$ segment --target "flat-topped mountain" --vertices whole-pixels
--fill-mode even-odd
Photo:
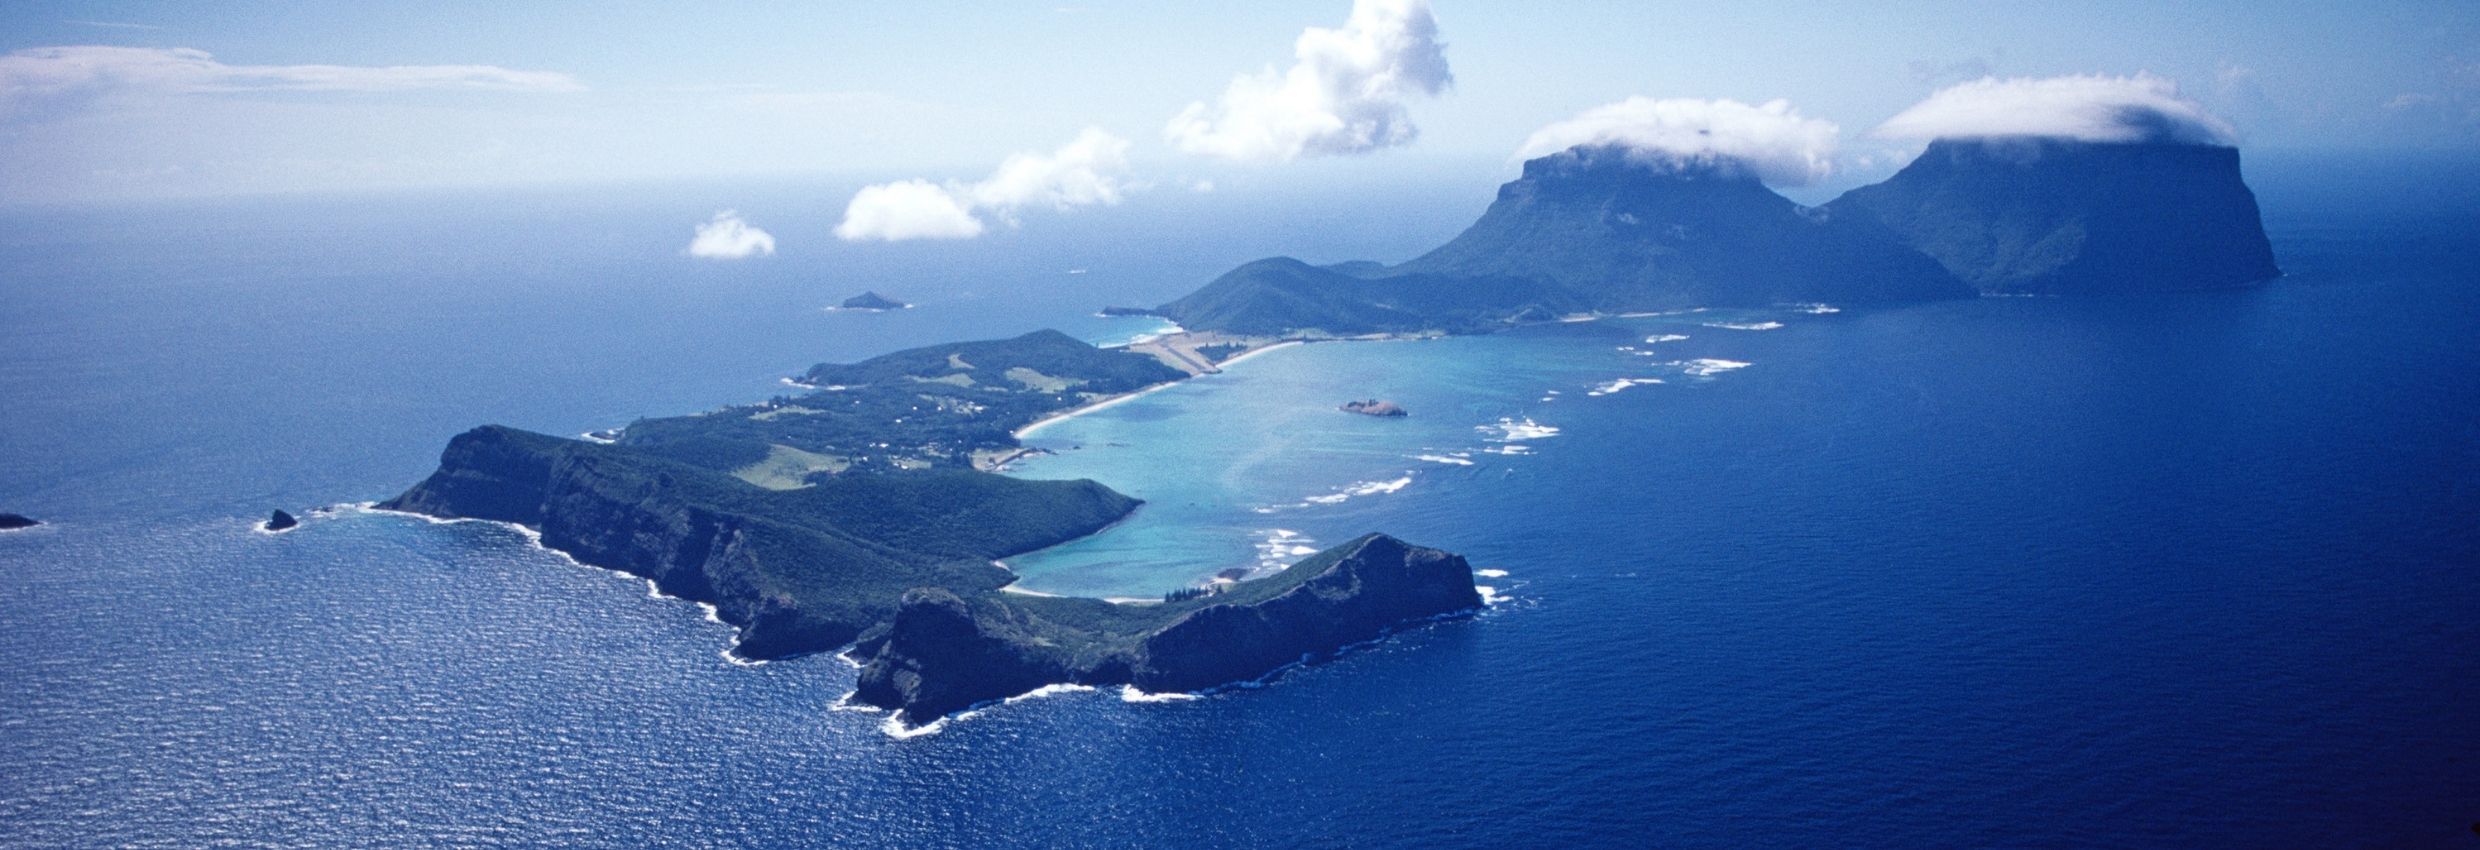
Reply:
[[[2231,287],[2259,282],[2279,276],[2255,198],[2241,178],[2239,153],[2234,147],[2170,141],[2097,142],[2031,137],[1935,139],[1918,158],[1886,182],[1853,190],[1825,206],[1831,213],[1875,218],[1980,290],[1987,293],[2068,295]]]
[[[1567,315],[1802,303],[1881,304],[1994,294],[2089,294],[2239,286],[2279,276],[2235,147],[2180,141],[2096,142],[2030,137],[1937,140],[1895,177],[1812,209],[1794,204],[1729,160],[1651,157],[1617,146],[1579,146],[1529,161],[1476,222],[1447,244],[1395,267],[1363,261],[1315,266],[1285,257],[1251,262],[1154,311],[1192,329],[1267,336],[1479,331]]]
[[[1363,261],[1316,267],[1287,258],[1260,260],[1241,267],[1157,311],[1190,329],[1265,334],[1310,330],[1342,335],[1426,330],[1468,332],[1579,313],[1617,313],[1713,306],[1761,306],[1802,301],[1861,305],[1971,296],[1973,290],[1872,218],[1801,207],[1729,163],[1652,160],[1612,146],[1581,146],[1526,162],[1521,177],[1502,186],[1493,205],[1461,235],[1429,253],[1393,268]]]
[[[1570,149],[1524,163],[1522,177],[1501,187],[1496,200],[1473,225],[1445,245],[1392,269],[1396,273],[1531,277],[1573,294],[1591,310],[1611,312],[1812,302],[1864,304],[1927,300],[1969,294],[1949,276],[1880,225],[1802,207],[1766,187],[1750,171],[1727,162],[1648,159],[1622,147],[1595,146]]]

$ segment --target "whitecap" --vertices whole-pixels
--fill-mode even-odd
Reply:
[[[1664,383],[1660,378],[1621,378],[1602,384],[1587,392],[1588,396],[1598,397],[1613,394],[1635,386]]]
[[[1670,364],[1679,368],[1687,375],[1702,378],[1708,378],[1726,372],[1748,367],[1753,364],[1748,362],[1711,358],[1701,358],[1685,361],[1676,361]]]
[[[1124,685],[1120,692],[1121,700],[1130,703],[1162,703],[1195,700],[1201,698],[1198,694],[1179,692],[1167,692],[1159,693],[1142,691],[1133,685]]]
[[[1546,438],[1557,435],[1560,431],[1558,427],[1540,424],[1529,417],[1520,419],[1504,418],[1493,424],[1475,426],[1475,430],[1494,435],[1488,439],[1492,442],[1507,443]]]
[[[1317,553],[1312,539],[1295,530],[1276,528],[1260,532],[1263,536],[1255,545],[1257,556],[1252,572],[1261,574],[1278,571],[1290,564],[1293,559]]]
[[[1359,482],[1339,488],[1330,493],[1305,498],[1303,504],[1329,505],[1343,502],[1355,497],[1394,493],[1408,486],[1413,481],[1413,472],[1407,471],[1403,476],[1392,480]]]
[[[1005,698],[1001,704],[1013,704],[1025,701],[1067,694],[1096,691],[1096,687],[1072,683],[1052,683],[1015,696]]]
[[[1476,463],[1463,453],[1452,453],[1450,454],[1427,454],[1413,455],[1412,459],[1428,462],[1459,466],[1472,466]]]
[[[1684,341],[1691,337],[1681,334],[1659,334],[1646,337],[1644,341],[1647,344],[1658,344],[1671,342]]]
[[[1509,574],[1508,571],[1501,569],[1480,569],[1475,571],[1475,575],[1486,578],[1500,578],[1505,577]]]
[[[1736,330],[1753,331],[1761,331],[1777,329],[1784,327],[1784,323],[1771,321],[1748,323],[1715,322],[1703,323],[1707,327]]]
[[[951,718],[942,718],[920,726],[908,726],[901,721],[900,716],[892,714],[879,726],[882,732],[892,738],[904,740],[935,734],[943,730]]]

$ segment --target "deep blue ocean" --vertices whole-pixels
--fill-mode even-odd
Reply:
[[[825,181],[268,199],[0,211],[0,503],[51,524],[0,536],[0,846],[845,846],[2475,847],[2480,807],[2480,178],[2468,164],[2296,158],[2249,163],[2286,279],[2251,290],[2095,302],[1998,298],[1897,309],[1702,313],[1532,327],[1482,338],[1295,346],[1035,433],[1016,475],[1097,478],[1149,503],[1106,534],[1011,560],[1030,590],[1143,596],[1377,530],[1467,554],[1500,600],[1481,617],[1420,629],[1254,688],[1158,704],[1081,691],[991,707],[924,737],[890,738],[876,714],[834,709],[854,670],[827,656],[743,668],[721,658],[729,630],[629,579],[569,564],[504,528],[345,512],[275,537],[251,530],[267,511],[383,499],[426,474],[449,435],[487,421],[563,434],[768,397],[809,363],[1052,326],[1104,341],[1147,328],[1091,315],[1102,304],[1157,304],[1259,255],[1401,260],[1453,234],[1489,201],[1487,182],[1421,181],[1296,192],[1146,193],[1121,207],[1042,217],[974,242],[846,246],[825,235],[850,187]],[[689,227],[724,206],[775,232],[784,253],[740,264],[683,258]],[[819,309],[866,288],[920,305],[877,316]],[[1339,402],[1378,395],[1406,405],[1402,421],[1338,414]]]

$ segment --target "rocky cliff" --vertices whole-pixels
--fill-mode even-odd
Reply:
[[[1123,517],[1139,503],[1092,482],[1035,482],[967,472],[875,477],[792,491],[764,491],[718,473],[641,455],[624,447],[602,446],[498,427],[483,427],[452,439],[434,475],[379,507],[445,518],[473,518],[515,523],[539,530],[542,544],[586,563],[647,578],[665,593],[715,605],[720,619],[743,628],[740,655],[767,658],[835,649],[892,617],[905,590],[924,585],[986,593],[1013,579],[989,560],[1083,536]]]
[[[2238,150],[2221,145],[2163,141],[2118,143],[2020,137],[1934,140],[1916,160],[1884,183],[1853,190],[1825,207],[1836,214],[1874,217],[1984,293],[2075,295],[2232,287],[2279,276],[2254,196],[2242,180]]]
[[[1473,225],[1446,244],[1395,269],[1399,273],[1532,276],[1574,294],[1591,309],[1612,312],[1698,307],[1759,306],[1797,302],[1849,304],[1891,303],[1969,296],[1970,290],[1873,220],[1801,207],[1762,184],[1749,170],[1727,161],[1695,162],[1652,161],[1617,147],[1578,147],[1526,162],[1521,177],[1502,186],[1495,201]]]
[[[1378,636],[1400,624],[1478,607],[1470,569],[1460,557],[1373,534],[1303,561],[1275,576],[1234,586],[1224,593],[1147,606],[999,593],[1012,577],[990,560],[1092,534],[1135,509],[1138,502],[1091,481],[1028,481],[974,472],[855,476],[796,490],[765,490],[719,473],[635,451],[498,427],[482,427],[452,439],[434,475],[378,507],[433,516],[511,522],[538,530],[542,544],[585,563],[647,578],[667,594],[715,605],[719,617],[743,630],[736,653],[761,660],[856,645],[854,654],[867,660],[854,700],[897,710],[912,724],[1054,683],[1131,684],[1150,690],[1190,690],[1260,677],[1286,664]]]
[[[969,600],[937,589],[910,592],[885,635],[864,643],[857,654],[866,659],[854,701],[896,711],[905,722],[920,723],[978,704],[1024,693],[1049,684],[1128,685],[1155,692],[1192,691],[1258,679],[1297,661],[1323,656],[1412,622],[1475,610],[1481,605],[1469,565],[1461,557],[1374,533],[1323,552],[1266,579],[1245,583],[1221,595],[1162,605],[1112,606],[1097,601],[994,596]]]
[[[1759,307],[1785,303],[1874,304],[1972,296],[1973,290],[1874,218],[1800,207],[1729,162],[1654,162],[1613,147],[1587,146],[1531,160],[1476,222],[1447,244],[1397,267],[1358,262],[1319,267],[1282,257],[1236,268],[1193,294],[1157,309],[1189,329],[1266,335],[1302,330],[1342,334],[1431,330],[1473,332],[1581,312],[1627,312],[1699,307]]]

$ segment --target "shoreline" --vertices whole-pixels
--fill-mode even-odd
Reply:
[[[1218,363],[1212,364],[1213,370],[1149,386],[1131,392],[1105,397],[1049,415],[1011,431],[1011,437],[1019,440],[1045,427],[1125,402],[1205,375],[1216,374],[1231,366],[1272,351],[1323,341],[1379,341],[1399,339],[1430,339],[1433,335],[1379,335],[1318,339],[1297,337],[1277,339],[1257,345]],[[1038,451],[1024,446],[986,467],[992,469]],[[1178,337],[1205,336],[1183,332],[1168,335],[1146,344],[1163,346]]]
[[[1057,412],[1011,431],[1009,436],[1019,440],[1040,429],[1059,422],[1122,403],[1182,383],[1188,379],[1184,378],[1151,385],[1134,391],[1109,396]],[[1012,460],[1034,450],[1020,446],[1008,459]]]

